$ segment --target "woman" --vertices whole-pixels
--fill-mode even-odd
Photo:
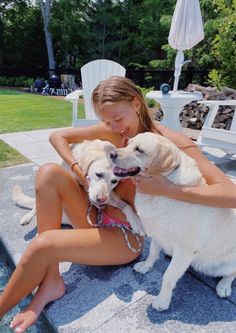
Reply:
[[[91,140],[95,139],[108,140],[118,147],[124,146],[128,139],[142,132],[151,131],[167,137],[196,161],[209,186],[205,187],[188,187],[176,186],[161,176],[149,178],[142,176],[137,176],[134,181],[128,180],[120,182],[116,191],[122,199],[133,205],[135,189],[155,195],[162,195],[180,200],[220,207],[236,207],[236,186],[216,167],[209,162],[201,153],[193,142],[182,134],[173,131],[151,120],[148,110],[141,92],[130,79],[114,76],[100,83],[95,89],[92,96],[93,106],[101,122],[88,128],[78,128],[68,129],[53,133],[50,137],[50,142],[65,161],[70,165],[73,172],[77,175],[84,186],[79,185],[74,178],[56,164],[47,164],[40,168],[36,177],[36,200],[38,231],[39,235],[34,239],[28,247],[0,298],[0,318],[4,314],[35,288],[38,287],[34,298],[27,308],[13,319],[11,326],[16,332],[23,332],[36,321],[44,306],[49,302],[62,297],[65,291],[65,286],[59,272],[58,264],[62,261],[68,261],[80,264],[95,265],[118,265],[131,262],[139,256],[140,251],[133,251],[129,248],[120,228],[95,228],[88,225],[86,216],[88,204],[86,190],[86,179],[82,173],[77,162],[73,160],[69,145],[86,139]],[[63,209],[74,226],[74,230],[60,230],[62,211]],[[114,207],[108,206],[105,211],[110,217],[121,220],[125,220],[124,214]],[[131,230],[127,232],[131,247],[137,249],[138,244]],[[91,219],[95,223],[97,212],[94,207],[91,212]]]

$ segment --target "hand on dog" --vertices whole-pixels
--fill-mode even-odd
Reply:
[[[78,180],[79,184],[83,186],[86,192],[88,192],[89,185],[89,181],[87,177],[86,176],[85,174],[82,178],[80,175],[80,178]]]
[[[136,186],[136,191],[152,195],[157,195],[168,196],[168,192],[169,194],[173,189],[174,184],[171,182],[165,177],[160,174],[158,175],[152,176],[145,173],[142,173],[135,177],[134,177],[133,181]]]
[[[83,186],[86,192],[88,191],[88,189],[89,185],[88,180],[86,176],[87,175],[83,173],[80,168],[76,165],[73,170],[73,171],[77,177],[76,178],[78,183]]]

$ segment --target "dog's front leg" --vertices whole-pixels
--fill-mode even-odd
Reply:
[[[135,271],[141,273],[141,274],[145,274],[146,273],[152,269],[154,264],[159,258],[161,248],[158,243],[153,237],[151,240],[151,242],[149,252],[149,253],[146,259],[135,264],[133,268],[134,268]]]
[[[108,204],[115,207],[120,209],[126,216],[127,220],[130,224],[134,233],[139,235],[142,236],[146,235],[143,225],[139,217],[134,211],[131,206],[121,199],[115,192],[111,192],[110,197]]]
[[[173,255],[172,259],[166,271],[163,276],[162,284],[160,292],[153,301],[152,305],[156,310],[161,311],[168,309],[171,301],[172,293],[175,287],[177,282],[183,275],[190,265],[193,259],[194,255],[191,253],[185,253],[179,249],[175,249]]]

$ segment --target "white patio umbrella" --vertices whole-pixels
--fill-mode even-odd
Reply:
[[[168,39],[169,45],[173,48],[178,50],[175,61],[175,70],[174,77],[175,77],[173,90],[177,91],[180,73],[181,73],[182,66],[185,62],[184,61],[184,55],[183,51],[192,48],[204,38],[203,25],[200,8],[199,1],[197,0],[177,0],[175,10],[172,19],[171,26]]]

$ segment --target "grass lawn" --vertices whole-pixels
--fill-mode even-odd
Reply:
[[[0,134],[3,133],[23,131],[38,129],[54,128],[70,126],[72,121],[72,104],[64,101],[64,98],[58,98],[55,96],[46,96],[14,91],[0,88]],[[82,118],[83,112],[83,105],[79,103],[79,114]]]
[[[22,164],[30,162],[26,157],[22,155],[17,151],[1,140],[0,141],[0,168],[3,167],[7,167],[18,164]]]
[[[48,96],[38,95],[0,88],[0,134],[5,133],[24,131],[37,129],[41,129],[62,127],[71,126],[72,118],[72,104],[64,101],[64,98],[58,98],[55,96]],[[0,167],[5,167],[29,162],[30,161],[0,139]],[[82,118],[84,114],[84,109],[82,104],[79,104],[79,114]]]

